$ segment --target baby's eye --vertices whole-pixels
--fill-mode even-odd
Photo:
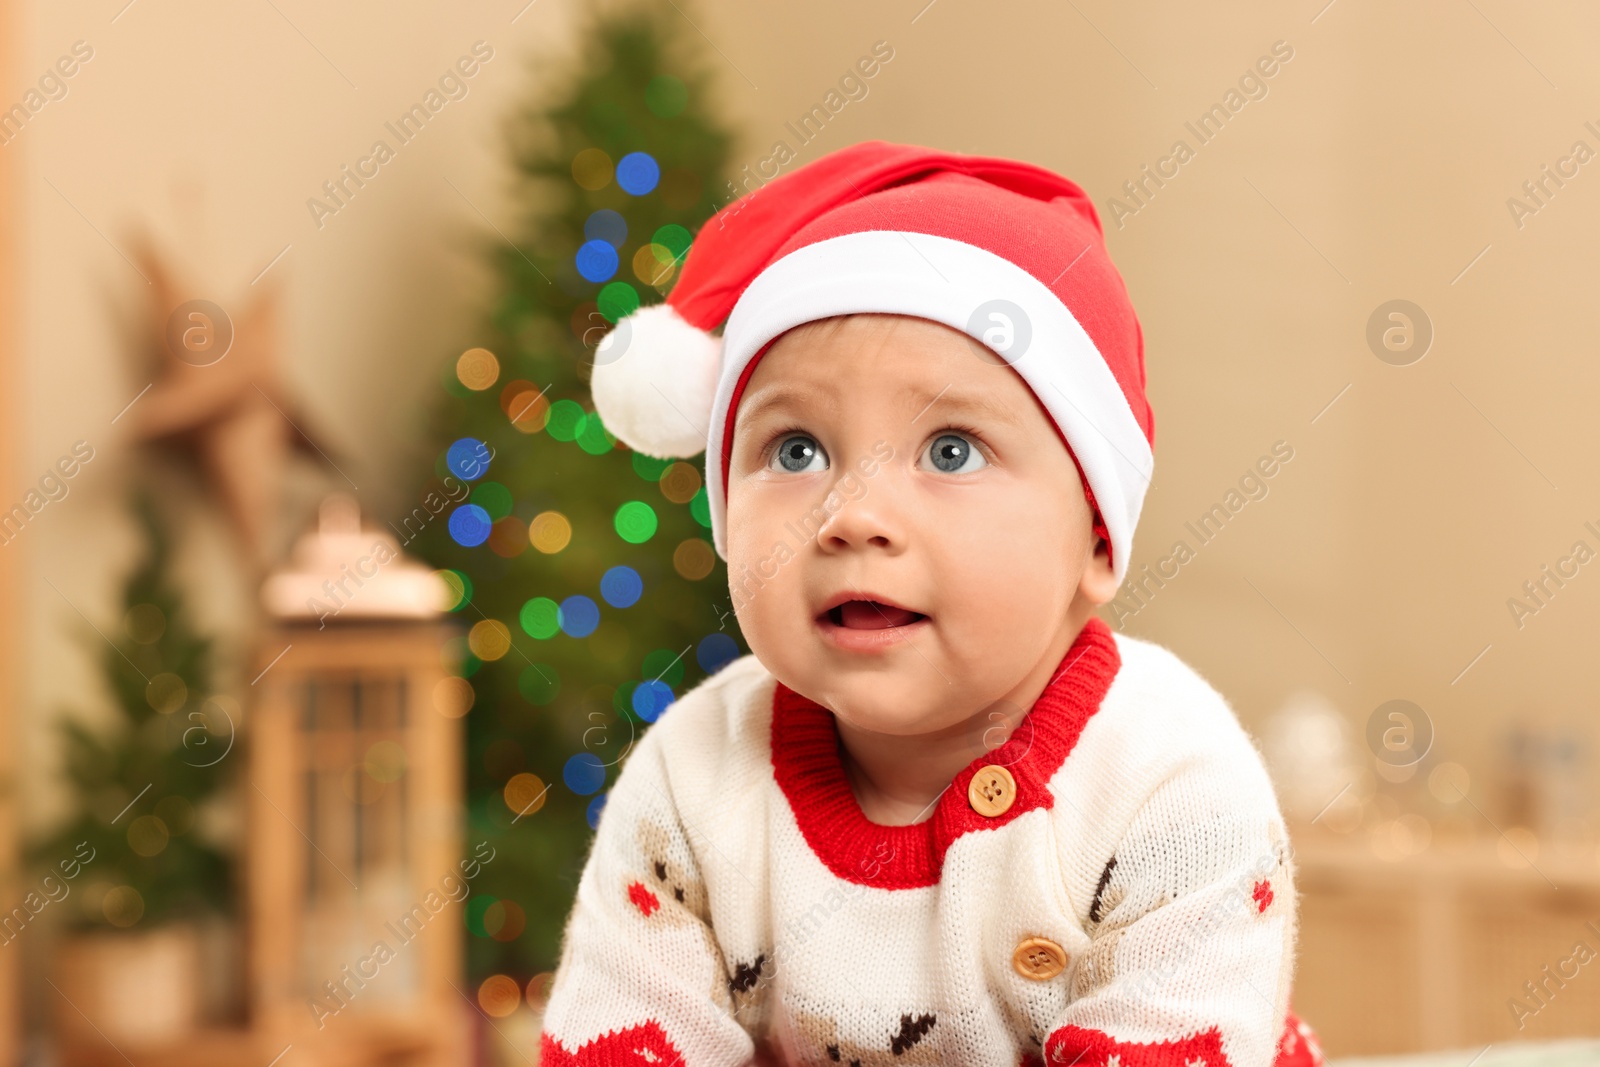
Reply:
[[[945,433],[936,438],[931,445],[928,454],[933,462],[933,469],[945,473],[970,473],[987,467],[987,460],[966,436],[950,433]]]
[[[774,462],[780,466],[772,468],[791,473],[798,473],[826,469],[827,463],[826,453],[822,451],[819,444],[807,434],[791,434],[784,437],[774,455]],[[812,465],[820,460],[823,466],[817,468]]]

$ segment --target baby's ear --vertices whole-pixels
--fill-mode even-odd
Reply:
[[[1097,607],[1108,603],[1115,598],[1119,584],[1114,575],[1110,546],[1106,539],[1097,537],[1093,539],[1092,549],[1087,550],[1085,562],[1078,589],[1078,597]]]

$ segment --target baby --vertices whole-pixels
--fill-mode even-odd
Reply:
[[[1124,577],[1153,458],[1140,329],[1088,198],[1070,181],[1033,165],[870,142],[839,151],[764,186],[718,226],[705,226],[668,302],[625,318],[598,351],[592,393],[605,424],[633,449],[661,457],[705,453],[714,543],[728,566],[737,621],[752,650],[682,696],[639,741],[612,788],[580,884],[545,1016],[543,1064],[891,1064],[1260,1067],[1321,1063],[1314,1036],[1289,1010],[1296,919],[1291,853],[1273,791],[1257,753],[1222,696],[1167,649],[1113,632],[1097,615]]]

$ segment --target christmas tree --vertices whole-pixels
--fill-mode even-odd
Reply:
[[[467,774],[472,841],[487,838],[498,852],[466,904],[473,979],[500,972],[524,979],[554,967],[563,926],[608,784],[640,734],[681,693],[743,652],[728,600],[726,574],[711,545],[706,491],[697,465],[632,454],[601,423],[587,391],[597,345],[613,323],[642,304],[658,302],[670,286],[698,229],[725,196],[730,137],[706,110],[706,80],[682,17],[670,7],[634,4],[591,17],[572,53],[582,59],[559,92],[541,89],[540,101],[515,116],[510,130],[520,219],[510,241],[486,235],[501,286],[479,344],[445,360],[434,477],[416,499],[432,502],[394,521],[409,549],[439,568],[454,591],[466,635],[450,654],[476,693],[468,719]]]
[[[231,698],[211,693],[211,641],[194,632],[183,599],[169,579],[169,538],[150,495],[139,491],[132,500],[148,549],[123,584],[121,625],[108,634],[85,627],[83,637],[94,649],[106,687],[122,715],[107,729],[92,729],[76,715],[62,717],[67,780],[73,789],[76,811],[59,831],[33,848],[35,862],[52,867],[70,856],[84,861],[85,882],[106,888],[104,895],[84,893],[77,915],[79,924],[125,928],[230,911],[234,903],[228,858],[199,832],[206,803],[224,782],[238,715]]]

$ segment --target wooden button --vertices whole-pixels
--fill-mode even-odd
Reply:
[[[969,783],[969,802],[972,808],[981,815],[992,818],[1003,814],[1011,808],[1016,798],[1016,783],[1009,771],[1001,766],[989,765],[978,770]]]
[[[1014,951],[1012,960],[1015,971],[1025,978],[1038,981],[1046,981],[1054,978],[1064,970],[1068,961],[1068,954],[1060,945],[1048,939],[1035,937],[1026,939],[1019,943]]]

